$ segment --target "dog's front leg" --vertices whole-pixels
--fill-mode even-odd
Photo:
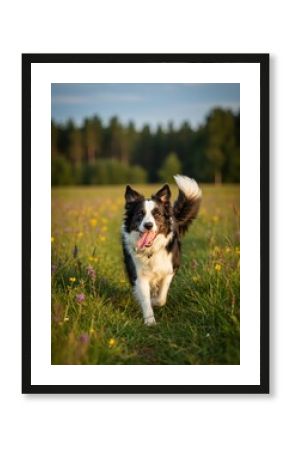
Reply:
[[[143,276],[139,276],[136,281],[134,290],[135,296],[140,305],[142,309],[144,319],[144,323],[147,325],[153,325],[156,323],[155,320],[152,305],[151,307],[150,294],[150,287],[148,278],[147,278]]]
[[[152,305],[154,306],[158,306],[160,307],[165,305],[167,298],[168,290],[169,288],[174,274],[167,274],[163,279],[160,285],[159,291],[157,296],[153,298],[152,299]]]

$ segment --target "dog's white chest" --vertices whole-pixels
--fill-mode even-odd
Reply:
[[[149,257],[146,255],[139,257],[137,255],[137,272],[140,276],[144,276],[150,280],[150,283],[154,284],[157,283],[167,275],[173,273],[172,256],[166,249],[160,249],[158,252],[153,254]]]
[[[133,232],[130,234],[125,235],[127,238],[128,248],[133,259],[138,277],[144,277],[149,280],[150,284],[153,285],[157,284],[165,277],[170,274],[173,274],[172,253],[166,250],[166,246],[172,237],[172,233],[165,237],[165,236],[161,234],[157,236],[152,246],[139,252],[135,250],[136,245],[135,243],[138,237],[137,233]]]
[[[157,254],[151,255],[153,256],[149,259],[149,263],[150,269],[154,272],[159,273],[165,275],[171,273],[172,273],[173,269],[172,268],[172,254],[170,254],[164,249],[165,250],[160,250]]]

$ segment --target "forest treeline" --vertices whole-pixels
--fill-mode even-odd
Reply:
[[[159,126],[154,132],[147,124],[139,131],[132,121],[127,125],[122,124],[117,117],[113,117],[106,126],[98,116],[85,119],[81,126],[77,126],[70,120],[64,124],[58,124],[52,120],[51,133],[52,165],[52,185],[73,185],[138,183],[166,181],[171,182],[173,174],[182,173],[195,178],[201,182],[230,182],[234,183],[239,182],[240,164],[240,113],[235,114],[230,110],[215,108],[208,115],[204,123],[194,130],[187,121],[176,129],[171,122],[166,129]]]

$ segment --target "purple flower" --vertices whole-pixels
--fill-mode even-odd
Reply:
[[[85,294],[83,293],[79,293],[78,295],[77,293],[75,298],[77,303],[82,303],[85,299]]]
[[[88,334],[86,333],[82,333],[79,337],[80,342],[83,344],[88,344],[90,339]]]
[[[90,279],[91,278],[94,282],[96,278],[96,272],[93,268],[92,266],[88,266],[87,271],[87,273]]]

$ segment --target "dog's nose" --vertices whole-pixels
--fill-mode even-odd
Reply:
[[[147,222],[144,224],[144,228],[148,229],[146,230],[151,230],[153,227],[153,223],[151,222]]]

